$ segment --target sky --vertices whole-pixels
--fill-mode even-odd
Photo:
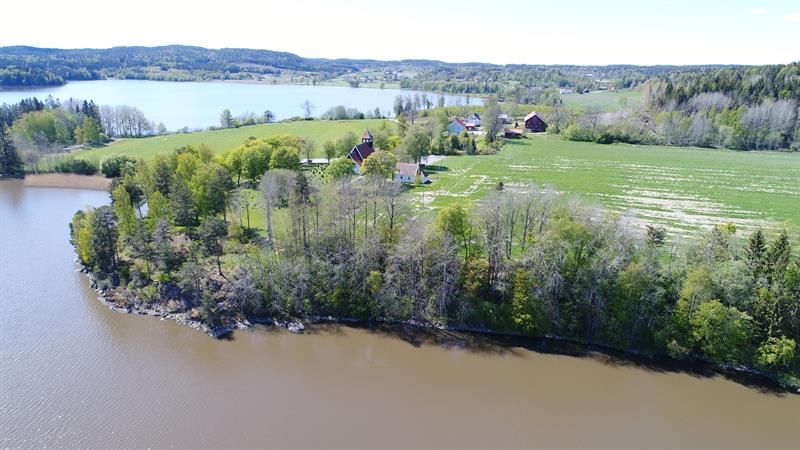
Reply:
[[[410,0],[396,1],[374,0],[240,0],[230,1],[138,0],[133,2],[114,0],[3,0],[0,46],[13,45],[66,48],[103,48],[125,45],[155,46],[173,44],[196,45],[210,48],[239,47],[286,51],[307,57],[381,59],[433,59],[451,62],[485,62],[503,64],[761,64],[784,63],[800,60],[800,0],[725,1],[719,0],[558,0],[539,1],[511,0]]]

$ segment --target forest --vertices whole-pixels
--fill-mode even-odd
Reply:
[[[146,162],[118,155],[102,163],[115,178],[111,188],[112,205],[76,212],[69,229],[80,262],[91,272],[107,300],[118,308],[183,315],[215,331],[251,320],[312,321],[319,317],[390,322],[564,338],[602,345],[642,355],[711,363],[769,374],[787,384],[797,383],[800,367],[796,344],[800,338],[800,264],[786,230],[759,230],[741,237],[732,223],[714,226],[679,253],[666,244],[669,237],[663,227],[649,226],[644,233],[621,216],[549,190],[532,186],[510,191],[501,184],[485,199],[474,203],[454,202],[433,214],[413,214],[403,185],[390,181],[386,169],[399,159],[413,159],[414,135],[380,137],[391,150],[377,150],[364,164],[363,176],[355,177],[349,160],[339,159],[323,171],[300,168],[303,140],[288,136],[248,140],[241,147],[215,157],[206,146],[188,146]]]

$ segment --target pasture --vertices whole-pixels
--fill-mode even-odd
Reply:
[[[583,110],[590,106],[597,111],[608,112],[618,111],[624,108],[640,106],[644,101],[644,92],[636,90],[623,90],[619,91],[596,91],[585,94],[574,93],[561,95],[564,107]]]
[[[551,187],[561,192],[575,194],[620,213],[627,213],[645,222],[662,224],[675,233],[684,234],[719,223],[732,222],[742,229],[785,223],[793,229],[800,225],[800,153],[754,152],[616,144],[608,145],[566,141],[557,137],[542,135],[530,135],[526,139],[509,141],[497,155],[448,157],[436,164],[444,170],[432,174],[433,184],[415,188],[411,193],[416,207],[438,208],[456,200],[476,201],[502,182],[508,190],[522,190],[531,185]]]
[[[222,153],[240,145],[249,137],[263,138],[286,134],[308,138],[316,143],[315,157],[324,157],[320,144],[328,139],[335,140],[350,131],[360,136],[365,128],[378,129],[383,121],[388,126],[393,126],[391,121],[382,119],[329,121],[322,120],[286,122],[256,125],[236,128],[141,138],[133,138],[121,139],[106,146],[77,151],[72,154],[77,158],[100,161],[111,154],[125,154],[138,158],[148,160],[159,154],[165,154],[185,145],[198,145],[205,142],[215,153]]]

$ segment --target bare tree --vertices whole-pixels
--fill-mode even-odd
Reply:
[[[301,104],[301,108],[304,112],[304,116],[307,120],[308,119],[312,118],[314,110],[316,109],[314,105],[311,101],[307,99]]]

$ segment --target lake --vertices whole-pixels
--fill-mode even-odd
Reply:
[[[315,106],[314,115],[320,115],[330,108],[339,105],[355,108],[363,112],[379,107],[383,114],[391,114],[396,95],[412,95],[423,92],[408,90],[337,87],[333,86],[283,85],[225,82],[171,82],[128,80],[72,81],[62,86],[11,89],[0,87],[0,104],[17,102],[24,98],[35,97],[43,99],[50,95],[63,101],[70,98],[92,100],[101,105],[128,105],[138,107],[154,123],[162,122],[170,130],[176,130],[185,126],[191,129],[200,129],[210,126],[218,126],[223,109],[230,109],[235,117],[250,111],[260,116],[267,108],[275,113],[277,120],[303,115],[302,102],[309,99]],[[480,104],[481,99],[446,95],[446,104],[465,103]],[[435,103],[437,94],[428,94]]]
[[[108,202],[107,194],[99,191],[24,187],[20,181],[1,181],[0,194],[0,447],[357,447],[361,448],[522,447],[747,447],[796,448],[800,423],[800,396],[769,393],[719,377],[660,371],[597,359],[539,353],[524,349],[432,344],[411,334],[335,326],[314,327],[302,336],[263,326],[235,332],[229,340],[215,340],[198,331],[158,318],[115,313],[99,302],[79,268],[68,240],[68,222],[76,209]]]

